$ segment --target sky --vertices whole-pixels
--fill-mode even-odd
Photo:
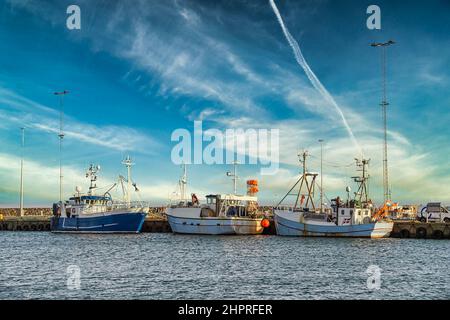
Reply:
[[[204,129],[250,128],[279,130],[279,169],[276,175],[260,175],[260,165],[242,164],[238,166],[238,190],[245,193],[245,181],[251,177],[259,180],[259,199],[262,204],[276,204],[299,177],[298,153],[306,149],[310,154],[307,170],[320,171],[320,139],[324,139],[323,162],[323,187],[327,198],[346,197],[345,186],[355,187],[351,177],[357,175],[354,158],[360,155],[335,108],[316,89],[300,66],[268,0],[253,1],[108,1],[104,0],[66,1],[0,0],[0,206],[17,206],[19,199],[20,158],[24,157],[25,206],[48,206],[59,199],[59,101],[54,91],[70,90],[64,101],[63,183],[65,199],[73,194],[77,185],[87,190],[89,182],[84,175],[90,163],[101,165],[98,184],[104,188],[117,181],[117,176],[127,174],[121,162],[127,154],[134,160],[132,175],[140,190],[140,196],[154,205],[165,205],[176,189],[182,168],[171,160],[171,152],[176,143],[170,140],[172,133],[179,128],[193,130],[195,120],[202,120]],[[370,158],[370,197],[380,204],[383,198],[382,177],[381,57],[379,49],[368,46],[373,42],[397,41],[387,52],[387,71],[389,166],[392,199],[402,203],[423,204],[429,201],[449,202],[450,180],[450,93],[450,1],[385,1],[277,0],[276,4],[286,27],[299,46],[309,66],[340,108],[366,158]],[[230,193],[233,189],[232,180],[224,174],[232,169],[230,165],[188,164],[188,192],[196,192],[201,198],[210,193]],[[81,11],[81,30],[69,30],[66,26],[67,6],[77,4]],[[381,30],[369,30],[366,25],[368,5],[377,4],[381,10]],[[25,147],[21,148],[21,127],[25,127]]]

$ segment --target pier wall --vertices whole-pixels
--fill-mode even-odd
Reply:
[[[404,238],[443,239],[450,239],[450,223],[425,223],[414,221],[409,221],[407,222],[398,222],[394,223],[393,233],[391,233],[391,237],[398,238]]]
[[[50,231],[50,216],[27,216],[23,217],[9,216],[0,217],[0,230],[5,231]]]

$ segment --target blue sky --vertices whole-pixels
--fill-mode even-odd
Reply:
[[[245,164],[239,167],[241,191],[246,178],[253,177],[260,179],[260,197],[263,203],[273,203],[284,195],[298,174],[297,151],[307,148],[311,154],[310,170],[319,170],[319,138],[325,139],[324,187],[329,198],[344,194],[356,170],[351,164],[357,153],[335,110],[317,93],[302,70],[297,64],[268,1],[24,1],[2,0],[0,6],[0,176],[0,206],[14,205],[18,201],[20,149],[20,127],[26,126],[25,185],[26,205],[48,205],[58,199],[58,101],[52,92],[65,89],[71,91],[65,101],[64,179],[66,196],[72,194],[75,185],[88,186],[83,174],[90,162],[102,165],[99,185],[112,183],[118,173],[125,174],[120,162],[127,153],[135,160],[134,179],[141,187],[142,197],[155,204],[163,204],[175,189],[181,169],[171,162],[171,133],[178,128],[193,129],[193,120],[203,120],[205,128],[275,128],[280,130],[280,170],[276,176],[259,176],[259,166]],[[449,136],[450,80],[450,1],[437,0],[424,2],[384,1],[277,1],[278,8],[293,37],[297,40],[310,67],[341,107],[366,157],[371,158],[370,196],[377,201],[382,200],[380,81],[380,54],[368,43],[393,39],[398,43],[388,51],[389,143],[390,179],[394,201],[418,203],[434,200],[447,201],[450,188]],[[190,191],[201,194],[232,191],[232,182],[224,173],[231,168],[225,165],[190,165],[189,170]],[[366,9],[371,3],[381,7],[382,30],[366,29]],[[67,30],[66,25],[66,7],[75,3],[81,7],[81,30]]]

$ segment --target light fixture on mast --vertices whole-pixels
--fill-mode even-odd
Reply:
[[[239,162],[235,161],[231,164],[233,164],[233,173],[229,172],[226,173],[227,176],[232,177],[233,181],[234,189],[234,195],[238,194],[237,193],[237,180],[240,178],[237,175],[237,164],[238,166]]]

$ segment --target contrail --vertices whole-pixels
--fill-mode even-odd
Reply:
[[[314,73],[311,69],[306,61],[296,40],[294,39],[285,25],[278,9],[274,1],[275,0],[269,0],[269,1],[274,12],[282,29],[285,36],[294,53],[297,63],[302,67],[311,83],[314,87],[323,97],[327,102],[334,106],[336,110],[340,116],[345,127],[353,143],[357,149],[362,156],[362,150],[353,133],[341,109],[331,95],[327,90],[322,84]]]

